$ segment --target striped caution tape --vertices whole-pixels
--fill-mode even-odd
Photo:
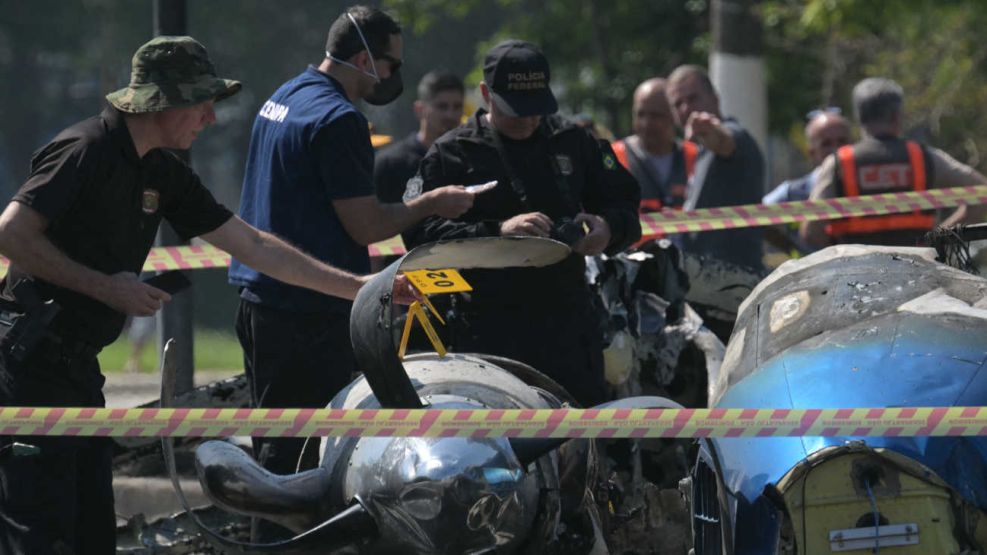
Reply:
[[[142,269],[146,272],[154,271],[219,268],[229,267],[232,257],[224,251],[208,244],[200,245],[163,247],[156,247],[151,249]],[[368,249],[371,256],[400,255],[406,252],[400,237],[394,237],[387,240],[370,245]],[[6,273],[9,263],[8,259],[0,256],[0,276]]]
[[[211,245],[199,245],[163,247],[156,247],[151,250],[143,266],[142,270],[146,272],[154,271],[220,268],[228,268],[231,262],[231,255]],[[395,237],[369,246],[370,256],[400,255],[405,253],[405,249],[400,237]],[[0,256],[0,276],[6,273],[9,265],[8,259]]]
[[[42,408],[0,407],[0,435],[159,437],[218,437],[233,436],[276,437],[378,437],[419,436],[436,437],[618,438],[778,437],[819,436],[834,437],[987,436],[987,407],[948,407],[849,409],[636,409],[470,410],[387,409],[371,410],[295,409],[152,409]]]
[[[665,211],[642,214],[640,220],[643,235],[671,234],[732,229],[863,216],[881,215],[953,207],[963,204],[974,205],[987,204],[987,185],[981,185],[914,192],[894,193],[847,198],[836,198],[817,201],[803,201],[764,205],[749,205],[701,209],[689,211]],[[209,245],[158,247],[151,250],[143,268],[144,272],[180,269],[220,268],[230,266],[230,254]],[[396,237],[370,245],[368,249],[371,256],[401,255],[406,252],[401,237]],[[8,261],[0,256],[0,275],[6,272]]]
[[[690,211],[667,211],[644,214],[641,218],[642,232],[647,235],[661,233],[667,234],[719,230],[866,216],[882,215],[954,207],[964,204],[973,205],[987,204],[987,185],[979,185],[914,192],[892,193],[854,197],[845,197],[813,201],[788,202],[770,205],[749,205],[702,209]]]
[[[386,240],[368,246],[368,250],[371,257],[397,255],[402,255],[406,253],[406,249],[400,236],[396,236]]]
[[[151,250],[143,266],[143,271],[159,271],[183,269],[222,268],[229,267],[231,261],[231,255],[211,245],[194,245],[188,246],[156,247]]]

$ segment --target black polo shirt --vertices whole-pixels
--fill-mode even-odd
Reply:
[[[419,164],[428,151],[418,138],[418,133],[414,132],[403,139],[382,149],[375,158],[374,173],[374,182],[377,196],[381,202],[390,203],[402,202],[407,182],[411,178],[416,174]]]
[[[167,219],[179,235],[186,239],[215,230],[232,216],[231,212],[217,202],[192,170],[173,153],[157,148],[139,159],[122,114],[108,107],[103,113],[65,129],[32,157],[30,176],[13,199],[41,213],[50,222],[45,234],[52,243],[74,261],[106,274],[113,274],[124,271],[139,273],[155,238],[161,218]],[[102,347],[114,341],[123,327],[126,316],[95,300],[76,292],[37,280],[42,298],[52,298],[63,307],[53,325],[53,332]],[[0,285],[1,296],[12,301],[11,286],[26,275],[15,263]]]

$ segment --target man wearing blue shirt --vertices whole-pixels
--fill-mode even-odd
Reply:
[[[809,112],[805,129],[809,158],[813,167],[812,171],[800,177],[784,181],[761,199],[763,204],[775,204],[787,202],[808,200],[811,191],[819,175],[819,170],[823,161],[841,147],[851,142],[851,126],[836,107]],[[765,228],[765,239],[769,244],[784,251],[805,254],[812,252],[814,248],[804,243],[799,239],[797,226],[792,230],[786,231],[784,226]]]
[[[668,79],[666,92],[678,125],[683,130],[685,139],[700,145],[694,173],[687,187],[684,208],[688,210],[759,203],[763,195],[764,179],[764,159],[754,138],[735,119],[721,115],[719,97],[705,70],[699,66],[685,65],[674,70]],[[749,228],[682,234],[672,238],[687,252],[702,255],[757,270],[762,268],[762,229]]]
[[[809,157],[813,168],[811,172],[803,176],[785,181],[765,196],[762,201],[765,204],[775,204],[785,202],[807,200],[818,175],[818,170],[823,161],[839,148],[851,142],[851,132],[849,123],[840,113],[838,108],[831,108],[822,110],[815,110],[809,114],[808,122],[805,129]]]
[[[251,224],[289,240],[317,258],[356,273],[370,272],[367,245],[394,235],[427,216],[457,217],[472,205],[474,195],[460,186],[447,187],[405,203],[381,204],[376,197],[372,179],[374,157],[367,120],[353,104],[358,98],[372,104],[387,104],[401,93],[402,40],[399,26],[387,13],[358,5],[347,10],[330,26],[324,59],[318,67],[310,67],[280,87],[260,109],[252,130],[239,215]],[[254,405],[260,407],[324,407],[334,394],[348,383],[356,369],[349,336],[350,303],[288,285],[234,260],[229,273],[230,282],[240,287],[241,301],[236,327],[242,347]],[[255,454],[266,468],[276,473],[296,472],[304,440],[254,438]],[[306,450],[303,466],[315,465],[318,442]]]

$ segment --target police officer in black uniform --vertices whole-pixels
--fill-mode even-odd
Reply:
[[[475,270],[463,274],[474,288],[469,302],[459,304],[460,315],[454,347],[460,352],[475,351],[509,357],[531,365],[559,382],[585,407],[605,400],[600,324],[585,277],[584,256],[619,252],[641,237],[637,215],[640,193],[636,182],[618,162],[609,146],[593,138],[587,131],[555,115],[558,105],[549,87],[550,73],[548,61],[535,44],[511,39],[497,45],[486,55],[481,93],[490,111],[480,109],[467,123],[439,138],[422,161],[418,175],[407,183],[406,199],[447,184],[478,184],[497,179],[499,185],[477,198],[472,208],[457,219],[428,218],[412,234],[412,244],[467,237],[522,236],[554,237],[570,244],[574,252],[563,261],[550,267],[501,270]]]
[[[29,178],[0,216],[0,251],[11,259],[10,273],[0,283],[0,406],[99,407],[104,405],[103,380],[96,354],[120,334],[126,315],[152,316],[170,297],[168,293],[137,279],[163,218],[184,238],[199,237],[284,282],[351,299],[368,278],[343,272],[311,258],[273,236],[250,227],[215,200],[195,173],[168,149],[188,149],[199,132],[216,121],[213,103],[238,92],[241,83],[218,78],[203,46],[190,37],[159,37],[142,46],[134,56],[131,85],[106,96],[110,104],[101,114],[65,129],[34,155]],[[115,550],[115,518],[111,467],[112,445],[108,438],[0,436],[0,554],[112,554]]]

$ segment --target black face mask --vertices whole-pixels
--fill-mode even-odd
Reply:
[[[388,78],[380,80],[376,83],[373,90],[370,94],[363,98],[364,101],[372,105],[379,106],[389,104],[399,97],[403,91],[403,80],[399,69],[391,72]]]

